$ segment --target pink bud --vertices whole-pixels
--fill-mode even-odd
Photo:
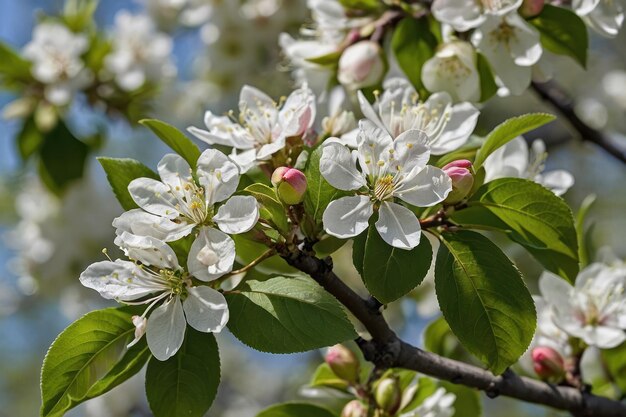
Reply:
[[[307,180],[304,174],[300,171],[294,168],[284,167],[278,167],[273,173],[271,177],[271,181],[277,191],[277,195],[282,202],[289,205],[299,204],[303,200],[307,187]]]
[[[402,394],[397,379],[393,378],[385,378],[378,382],[374,395],[378,407],[390,415],[394,415],[400,407]]]
[[[341,413],[341,417],[368,417],[368,411],[367,406],[358,400],[352,400],[345,405]]]
[[[546,346],[539,346],[532,350],[531,355],[533,362],[533,366],[535,371],[540,378],[547,381],[556,383],[562,381],[565,374],[565,367],[564,360],[560,353],[554,349]]]
[[[353,352],[349,349],[338,343],[337,345],[330,347],[325,357],[326,362],[336,376],[351,383],[357,383],[359,379],[360,365],[358,360]]]
[[[361,41],[350,46],[344,50],[339,60],[338,67],[338,81],[349,89],[358,89],[375,85],[380,82],[386,70],[384,61],[382,55],[382,50],[380,46],[377,42],[369,41]]]
[[[544,7],[545,0],[524,0],[522,4],[519,9],[520,15],[526,18],[533,17],[539,15],[542,11]]]
[[[474,182],[474,178],[470,170],[472,163],[468,160],[456,160],[446,165],[441,169],[451,178],[452,184],[452,190],[446,198],[445,203],[450,204],[454,204],[458,203],[464,199],[472,189]]]

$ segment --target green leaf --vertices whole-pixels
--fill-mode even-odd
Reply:
[[[339,0],[339,2],[344,8],[348,9],[370,11],[375,11],[381,9],[381,4],[380,0]]]
[[[580,267],[583,268],[589,264],[589,259],[592,258],[588,242],[588,238],[591,227],[586,227],[585,223],[591,208],[596,200],[596,194],[591,194],[584,199],[576,215],[576,227],[578,242],[578,251],[580,262]]]
[[[286,403],[272,406],[257,414],[257,417],[337,417],[331,411],[313,404],[301,403]]]
[[[423,235],[418,246],[411,250],[405,250],[392,247],[382,239],[374,225],[370,225],[367,232],[356,237],[353,249],[353,260],[355,264],[361,260],[363,267],[356,267],[361,273],[363,281],[370,293],[382,303],[386,304],[396,300],[405,295],[420,284],[431,266],[432,254],[432,248],[427,238]]]
[[[313,375],[309,384],[312,387],[328,387],[337,389],[342,390],[347,390],[349,386],[348,382],[336,376],[327,363],[321,363],[316,369]]]
[[[186,160],[193,169],[195,169],[197,161],[200,155],[200,150],[189,138],[176,128],[162,121],[154,119],[144,119],[138,122],[149,128],[167,145]]]
[[[126,158],[118,158],[98,157],[97,159],[103,168],[105,172],[110,185],[116,197],[120,203],[123,209],[127,211],[138,207],[132,198],[128,190],[128,186],[131,181],[137,178],[145,177],[159,180],[158,175],[149,168],[137,160]]]
[[[60,194],[74,181],[82,178],[86,161],[89,151],[89,147],[84,143],[76,138],[69,130],[63,122],[59,121],[54,129],[45,134],[44,140],[40,150],[40,155],[39,172],[42,179],[48,188],[55,193]]]
[[[403,387],[403,403],[405,398],[410,392],[411,396],[410,400],[400,411],[402,415],[406,412],[408,416],[412,414],[407,412],[409,412],[413,410],[423,403],[425,399],[434,394],[437,389],[437,384],[433,379],[426,377],[421,377],[417,379],[414,393],[405,389],[408,387]],[[402,379],[402,373],[407,372],[401,369],[400,374]],[[414,372],[413,378],[416,374]],[[406,385],[404,383],[400,386]],[[410,381],[411,383],[414,378]]]
[[[249,281],[238,287],[238,291],[226,295],[230,311],[229,329],[240,341],[257,350],[274,353],[289,353],[306,351],[336,344],[357,337],[354,329],[340,304],[320,286],[309,278],[301,277],[286,278],[281,276],[262,281]]]
[[[547,50],[556,54],[569,56],[576,60],[582,67],[586,67],[589,44],[587,29],[585,24],[581,18],[573,11],[567,8],[554,6],[546,4],[539,15],[529,21],[539,32],[542,46]]]
[[[306,61],[319,65],[333,67],[337,65],[340,58],[342,54],[341,50],[337,51],[334,51],[330,53],[323,55],[310,58],[306,58]]]
[[[16,137],[17,144],[21,158],[25,161],[40,149],[44,141],[44,136],[40,130],[37,127],[32,116],[25,120],[21,130]]]
[[[622,392],[622,393],[626,393],[626,343],[624,343],[616,348],[603,350],[601,352],[603,362],[612,379]]]
[[[330,202],[342,196],[347,195],[345,191],[338,190],[331,186],[323,177],[320,172],[319,165],[322,152],[322,148],[318,147],[310,155],[305,172],[307,180],[307,188],[303,202],[305,212],[314,224],[312,233],[315,234],[321,232],[322,218],[324,211]],[[313,238],[318,236],[309,236]]]
[[[483,184],[469,200],[466,208],[459,210],[451,216],[454,221],[468,228],[489,228],[507,232],[510,238],[523,246],[547,269],[566,278],[573,283],[579,271],[577,241],[577,235],[571,210],[565,201],[540,185],[529,180],[516,178],[502,178]]]
[[[150,356],[144,339],[130,349],[126,349],[126,345],[133,339],[135,329],[131,320],[133,309],[126,307],[112,308],[91,312],[74,322],[59,335],[52,344],[44,360],[41,377],[42,406],[40,415],[45,417],[62,416],[65,412],[86,400],[105,393],[129,378],[141,369]]]
[[[156,417],[171,417],[176,416],[203,417],[215,399],[220,380],[220,361],[217,343],[213,334],[200,332],[188,326],[186,330],[185,340],[179,351],[172,357],[165,361],[160,361],[155,358],[151,359],[148,365],[146,375],[146,393],[150,408]]]
[[[421,79],[421,72],[423,64],[434,55],[437,45],[437,40],[431,31],[429,22],[427,18],[416,19],[412,17],[407,17],[402,20],[394,30],[391,42],[391,46],[400,67],[419,93],[421,98],[425,98],[427,94]]]
[[[493,72],[490,65],[488,61],[481,53],[476,53],[476,61],[477,69],[480,79],[480,85],[481,95],[480,102],[484,102],[486,101],[495,95],[498,89]]]
[[[487,137],[480,149],[478,150],[474,165],[475,170],[479,169],[490,154],[516,137],[528,132],[555,120],[555,116],[544,113],[532,113],[509,119],[497,126]]]
[[[440,381],[439,385],[446,389],[447,392],[455,394],[456,398],[453,405],[456,412],[451,417],[482,417],[482,405],[479,393],[479,391],[465,386],[444,381]]]
[[[256,183],[245,188],[244,191],[254,196],[261,205],[260,217],[271,222],[280,232],[284,234],[288,233],[290,229],[284,205],[277,200],[275,190],[264,184]]]
[[[467,353],[460,344],[458,339],[452,332],[449,325],[443,317],[439,317],[433,321],[425,328],[423,336],[425,349],[438,355],[458,360],[461,360],[465,359]]]
[[[30,78],[31,63],[27,60],[23,58],[7,44],[0,42],[0,78],[14,80],[26,80]]]
[[[533,336],[536,324],[536,314],[533,300],[518,270],[493,242],[480,234],[469,231],[460,231],[453,233],[443,233],[436,263],[435,276],[436,293],[443,314],[450,327],[463,346],[485,364],[496,374],[501,374],[506,368],[515,363],[528,347]]]

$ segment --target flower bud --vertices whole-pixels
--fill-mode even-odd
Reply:
[[[456,160],[444,166],[443,171],[451,178],[452,184],[452,190],[448,195],[445,201],[448,204],[455,204],[463,200],[471,190],[474,183],[474,179],[470,169],[472,165],[469,160]]]
[[[378,43],[371,41],[361,41],[346,48],[341,56],[339,60],[338,75],[337,75],[339,82],[349,89],[360,89],[366,87],[373,86],[379,83],[384,75],[386,69],[382,54],[382,49]]]
[[[330,347],[325,357],[326,362],[336,376],[351,383],[355,383],[359,381],[360,365],[358,359],[352,351],[340,344]]]
[[[307,187],[307,180],[304,174],[300,171],[294,168],[284,167],[278,167],[273,173],[270,180],[276,189],[278,197],[284,204],[293,205],[299,204],[303,200]]]
[[[523,2],[519,9],[520,15],[526,18],[533,17],[539,15],[542,11],[546,0],[523,0]]]
[[[547,381],[556,383],[562,381],[565,374],[565,365],[563,357],[555,349],[544,346],[540,346],[533,349],[531,355],[533,362],[533,366],[535,371],[540,378]]]
[[[345,405],[341,413],[341,417],[368,417],[368,411],[367,406],[362,403],[361,401],[357,400],[352,400]]]
[[[399,409],[401,402],[401,391],[397,379],[393,378],[384,378],[377,384],[374,396],[378,407],[387,413],[391,415],[395,414]]]

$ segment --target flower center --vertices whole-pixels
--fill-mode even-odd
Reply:
[[[378,178],[375,183],[374,190],[374,195],[376,199],[380,201],[384,201],[392,198],[394,187],[394,175],[388,174]]]
[[[185,299],[187,295],[187,283],[188,279],[186,278],[185,274],[179,271],[174,271],[165,269],[163,270],[159,270],[159,274],[161,278],[165,281],[170,288],[171,294],[178,295],[183,299]]]

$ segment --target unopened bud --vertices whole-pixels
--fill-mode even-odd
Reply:
[[[468,160],[456,160],[444,166],[443,171],[451,178],[452,184],[452,190],[448,195],[445,201],[448,204],[456,204],[463,200],[471,190],[474,183],[474,179],[470,170],[472,163]]]
[[[351,383],[357,383],[359,379],[360,369],[360,365],[358,360],[354,353],[349,349],[338,343],[337,345],[330,347],[325,357],[326,362],[336,376]]]
[[[540,14],[544,8],[545,0],[523,0],[523,2],[519,9],[520,15],[526,18],[534,17]]]
[[[307,188],[307,180],[304,174],[300,171],[294,168],[284,167],[278,167],[273,173],[271,177],[271,181],[277,191],[277,195],[282,202],[289,205],[295,205],[301,203]]]
[[[540,378],[547,381],[556,383],[562,381],[565,374],[565,365],[564,360],[560,353],[552,348],[544,346],[540,346],[533,349],[531,354],[533,362],[533,366],[535,371]]]
[[[376,85],[382,80],[386,69],[381,47],[377,42],[369,41],[362,41],[352,45],[345,49],[339,60],[338,67],[338,81],[349,89],[359,89]]]
[[[399,409],[401,402],[401,391],[397,379],[393,378],[385,378],[378,382],[375,392],[375,399],[379,408],[391,415],[395,414]]]
[[[341,413],[341,417],[368,417],[368,411],[367,406],[358,400],[352,400],[345,405]]]

